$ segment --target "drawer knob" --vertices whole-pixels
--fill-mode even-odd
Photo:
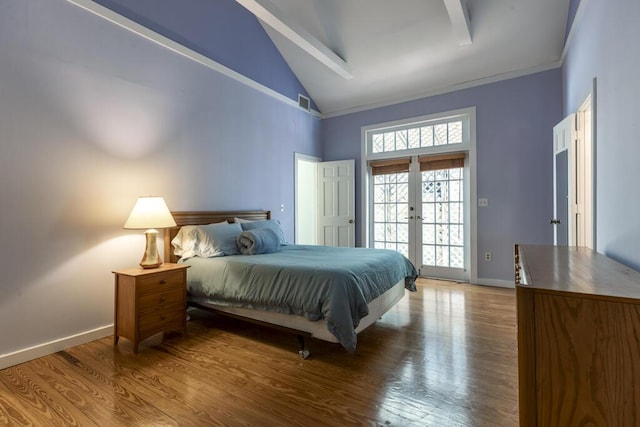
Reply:
[[[160,302],[164,302],[166,301],[166,297],[165,296],[161,296],[159,300]]]
[[[160,279],[160,284],[166,284],[167,283],[166,280],[162,279],[161,281]]]
[[[163,315],[161,315],[160,318],[160,320],[164,320],[167,318]]]

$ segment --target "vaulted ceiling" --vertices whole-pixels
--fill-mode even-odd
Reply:
[[[422,97],[485,81],[557,67],[562,55],[569,4],[567,0],[236,0],[256,15],[280,52],[323,114],[329,116]]]

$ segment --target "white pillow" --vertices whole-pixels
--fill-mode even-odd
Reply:
[[[174,248],[175,255],[180,256],[183,260],[192,257],[197,256],[197,248],[199,240],[198,226],[188,225],[180,228],[176,236],[172,239],[171,243]]]
[[[236,239],[238,235],[242,230],[240,224],[232,223],[225,222],[215,223],[198,227],[199,241],[196,254],[197,256],[206,258],[241,254],[236,243]]]

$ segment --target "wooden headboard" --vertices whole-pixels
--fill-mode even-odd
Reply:
[[[266,220],[271,218],[270,211],[255,210],[249,211],[186,211],[172,212],[173,217],[177,225],[176,227],[168,228],[164,230],[164,261],[173,263],[177,262],[179,258],[173,252],[171,241],[177,234],[181,226],[188,225],[203,225],[227,221],[231,223],[236,218],[251,220]]]

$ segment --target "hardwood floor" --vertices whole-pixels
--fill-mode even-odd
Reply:
[[[338,345],[309,339],[310,359],[302,360],[298,357],[295,337],[279,331],[200,311],[192,311],[186,338],[179,334],[157,335],[141,343],[139,353],[134,355],[130,341],[123,338],[115,348],[111,338],[105,338],[0,371],[0,423],[9,425],[102,426],[120,425],[131,426],[207,426],[212,425],[297,426],[514,426],[518,424],[515,290],[419,279],[418,292],[406,294],[402,301],[374,325],[359,335],[358,349],[351,355]]]

